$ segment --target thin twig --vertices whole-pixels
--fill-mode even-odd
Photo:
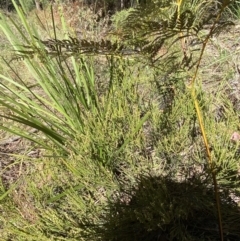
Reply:
[[[206,134],[201,112],[194,85],[195,85],[196,80],[202,58],[207,45],[209,41],[209,40],[213,34],[213,32],[223,12],[227,5],[226,3],[225,5],[223,5],[218,14],[217,17],[203,43],[203,44],[197,64],[196,69],[190,84],[191,93],[196,111],[201,131],[205,146],[208,159],[208,161],[212,176],[214,188],[215,197],[216,201],[216,206],[218,214],[218,220],[219,232],[220,240],[222,241],[224,240],[223,231],[222,219],[221,210],[221,205],[216,174],[215,168],[212,159],[210,148]]]

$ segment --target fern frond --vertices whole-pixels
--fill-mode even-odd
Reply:
[[[84,54],[91,55],[91,54],[96,55],[100,54],[101,55],[124,55],[138,53],[138,50],[131,50],[118,42],[112,42],[108,40],[103,40],[103,39],[98,42],[94,41],[89,41],[84,39],[82,40],[69,36],[69,39],[62,39],[64,40],[54,39],[42,40],[34,37],[39,43],[40,48],[33,45],[25,45],[21,46],[21,50],[17,50],[17,55],[23,58],[30,58],[37,54],[42,56],[46,55],[52,57],[58,56],[62,58],[66,58],[72,56]]]
[[[60,40],[55,38],[46,40],[41,40],[35,37],[40,47],[32,46],[22,46],[21,50],[16,51],[22,57],[29,57],[36,53],[39,55],[46,54],[51,57],[59,56],[64,59],[74,55],[79,55],[83,54],[92,55],[115,55],[142,54],[150,58],[151,63],[155,61],[158,54],[163,48],[164,52],[167,47],[169,51],[175,52],[175,49],[172,50],[166,46],[172,46],[179,41],[183,43],[188,36],[194,36],[199,39],[199,33],[204,29],[206,25],[213,23],[217,16],[217,12],[214,14],[212,10],[215,6],[216,0],[187,0],[181,2],[181,7],[179,10],[176,1],[158,1],[150,0],[147,4],[143,4],[130,11],[128,16],[122,24],[121,38],[121,43],[117,41],[113,42],[109,40],[91,41],[84,39],[80,40],[71,36],[67,39]],[[227,27],[233,24],[231,21],[221,21],[211,33],[218,34]],[[189,62],[190,56],[183,56],[181,59],[186,60],[185,66],[191,66],[194,64]],[[166,55],[159,54],[163,57],[170,57],[170,54]],[[186,55],[185,49],[182,45],[184,55]],[[118,36],[118,32],[113,32],[111,33]],[[227,0],[224,2],[229,2],[232,0]]]
[[[146,4],[141,5],[130,12],[128,16],[122,24],[121,38],[122,42],[133,47],[141,45],[142,53],[149,56],[150,58],[154,58],[159,51],[167,46],[172,46],[179,41],[183,42],[189,36],[194,36],[199,39],[201,38],[200,34],[203,29],[211,25],[216,19],[221,9],[216,9],[216,0],[187,0],[181,2],[181,8],[179,8],[175,1],[155,1],[151,0]],[[227,21],[221,21],[212,33],[217,34],[228,26],[234,23]],[[192,65],[189,61],[190,56],[182,58],[188,61],[184,64],[187,66]],[[226,0],[225,4],[229,4],[230,0]],[[184,56],[186,53],[182,45]]]

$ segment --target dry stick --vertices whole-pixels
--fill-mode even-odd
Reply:
[[[206,135],[201,113],[194,86],[198,72],[199,68],[205,49],[210,38],[216,25],[218,22],[223,11],[225,6],[223,6],[220,11],[216,19],[216,20],[211,28],[209,33],[206,38],[203,44],[198,62],[196,68],[194,75],[190,84],[191,92],[193,98],[198,120],[200,125],[201,131],[204,141],[204,145],[205,145],[208,158],[208,160],[211,171],[214,187],[214,192],[216,201],[216,205],[218,216],[219,233],[220,239],[222,241],[224,241],[223,236],[222,218],[221,214],[221,210],[219,193],[217,181],[216,177],[216,173],[214,167],[210,150],[208,142]],[[183,0],[177,0],[178,12],[178,18],[180,17],[182,2],[183,4]],[[185,37],[183,40],[181,37],[181,45],[185,58],[186,56],[186,52],[185,43],[184,44]],[[182,36],[182,33],[180,33],[180,36]]]
[[[194,105],[197,113],[197,116],[199,123],[207,154],[209,166],[210,167],[213,181],[215,197],[216,201],[216,206],[218,214],[218,221],[219,229],[220,241],[224,241],[223,234],[223,230],[222,219],[221,210],[220,199],[217,180],[216,177],[216,171],[215,171],[209,146],[206,134],[202,117],[201,112],[197,98],[194,86],[197,76],[200,65],[203,55],[204,52],[208,42],[213,33],[214,29],[220,18],[223,11],[227,5],[228,4],[224,4],[218,14],[216,19],[211,28],[208,35],[207,35],[202,47],[199,59],[197,63],[196,69],[193,77],[191,81],[189,86],[190,86],[192,97],[194,101]]]
[[[204,126],[200,109],[199,104],[196,97],[195,89],[193,87],[192,89],[192,94],[194,101],[195,108],[197,113],[198,120],[200,125],[201,132],[204,140],[204,145],[205,145],[208,158],[208,160],[211,171],[214,187],[215,198],[216,200],[216,204],[218,215],[219,230],[219,234],[221,238],[220,240],[223,241],[223,229],[222,224],[221,209],[219,193],[217,181],[216,177],[216,173],[214,167],[210,150],[204,127]]]

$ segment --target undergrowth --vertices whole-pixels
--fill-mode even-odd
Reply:
[[[239,199],[239,142],[231,140],[231,134],[239,129],[239,109],[235,102],[239,95],[237,91],[230,88],[232,72],[222,74],[223,78],[215,85],[209,82],[213,70],[219,64],[208,61],[210,47],[215,46],[212,40],[231,26],[232,22],[220,18],[232,1],[224,1],[213,15],[211,11],[216,1],[191,1],[152,1],[112,17],[112,28],[104,39],[92,38],[80,38],[72,26],[68,26],[62,7],[58,9],[58,28],[53,7],[48,8],[50,19],[46,23],[40,18],[36,18],[41,28],[15,4],[18,18],[1,15],[0,26],[13,51],[3,56],[0,88],[1,130],[12,134],[18,142],[8,140],[0,143],[2,162],[0,192],[0,228],[3,240],[107,240],[111,241],[152,240],[238,240],[240,236],[238,225],[240,220]],[[225,58],[221,58],[220,64],[224,65]],[[100,28],[92,27],[98,32]]]

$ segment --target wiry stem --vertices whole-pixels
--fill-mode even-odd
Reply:
[[[209,166],[211,171],[213,181],[215,197],[216,201],[216,206],[218,214],[218,221],[220,240],[222,241],[224,240],[223,233],[222,217],[221,212],[221,203],[219,193],[218,185],[217,181],[215,168],[212,159],[210,148],[207,138],[205,129],[199,104],[194,86],[197,78],[197,76],[199,69],[200,64],[202,60],[203,54],[206,48],[208,42],[213,33],[214,29],[220,18],[223,11],[227,5],[228,4],[224,4],[218,14],[216,19],[210,30],[208,35],[207,35],[202,47],[201,51],[200,56],[197,63],[196,69],[190,84],[191,93],[196,111],[204,143],[206,150],[208,161]]]

